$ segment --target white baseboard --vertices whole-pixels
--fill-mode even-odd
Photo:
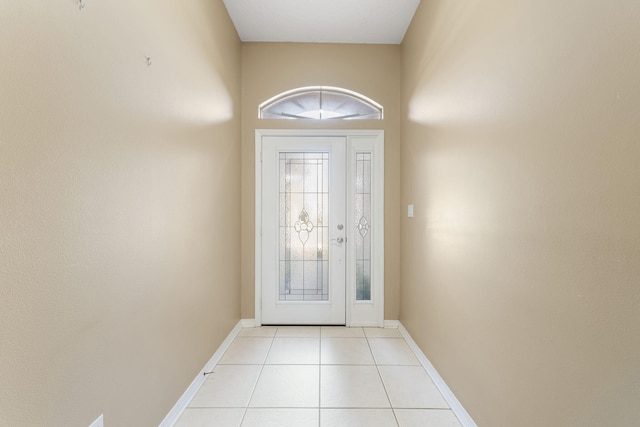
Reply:
[[[256,327],[256,324],[255,319],[241,319],[241,321],[242,327],[247,328],[251,328]]]
[[[399,320],[385,320],[384,323],[384,328],[391,328],[395,329],[399,328],[400,322]]]
[[[400,322],[398,322],[398,328],[407,343],[431,378],[458,419],[463,427],[477,427],[477,425],[456,397],[432,364],[415,342],[408,332]]]
[[[211,372],[220,360],[225,351],[228,349],[234,339],[243,327],[243,321],[241,320],[228,335],[214,354],[204,367],[198,374],[165,418],[158,427],[173,427],[202,385],[206,380],[205,372]]]
[[[357,327],[371,328],[375,328],[379,327],[378,323],[376,322],[352,322],[347,326],[352,328]]]

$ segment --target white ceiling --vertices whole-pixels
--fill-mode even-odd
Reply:
[[[223,0],[242,41],[249,42],[307,42],[385,44],[400,44],[421,0]]]

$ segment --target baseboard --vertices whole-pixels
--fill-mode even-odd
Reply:
[[[256,326],[256,324],[255,319],[241,319],[241,321],[242,327],[247,328],[252,328]]]
[[[357,327],[371,328],[375,328],[379,327],[379,324],[376,322],[351,322],[348,327],[354,328]]]
[[[165,418],[158,427],[173,427],[202,385],[206,380],[205,372],[211,372],[220,360],[225,351],[228,349],[234,339],[243,327],[242,319],[233,329],[219,347],[211,358],[192,382]]]
[[[400,322],[398,322],[398,329],[430,377],[445,399],[463,427],[477,427],[477,425],[447,385],[444,380],[439,374],[433,365],[415,342],[408,332]]]
[[[385,320],[384,323],[384,328],[391,328],[395,329],[399,328],[400,322],[399,320]]]

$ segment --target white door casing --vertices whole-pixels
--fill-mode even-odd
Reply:
[[[349,326],[384,326],[384,131],[305,130],[256,130],[256,291],[255,324],[345,324]],[[301,175],[286,173],[293,193],[282,194],[285,178],[278,178],[279,169],[288,167],[287,171],[301,170],[297,163],[304,162],[312,165],[303,167],[307,177],[315,167],[315,159],[324,157],[318,153],[325,153],[332,165],[324,186],[330,189],[324,208],[309,207],[310,197],[297,194],[293,180]],[[326,268],[318,268],[317,277],[328,277],[328,289],[319,293],[300,284],[308,276],[317,282],[315,270],[316,244],[319,259]],[[278,209],[287,205],[287,226],[278,223],[283,215]],[[330,210],[329,218],[322,219],[316,212]],[[301,254],[305,261],[293,260],[293,252]],[[311,177],[312,186],[321,179],[314,177],[315,171]],[[314,293],[308,297],[300,297],[304,293]],[[296,282],[292,277],[305,277]],[[324,176],[329,168],[325,165]],[[317,196],[312,192],[311,200]],[[321,177],[323,169],[318,169]]]

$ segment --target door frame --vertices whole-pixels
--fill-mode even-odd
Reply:
[[[357,152],[363,145],[374,146],[369,150],[374,154],[373,159],[372,187],[373,191],[372,204],[372,289],[370,301],[356,301],[355,280],[348,279],[355,276],[355,245],[348,245],[348,241],[355,242],[356,226],[347,227],[346,273],[347,277],[345,288],[346,296],[345,308],[346,312],[346,326],[359,326],[384,327],[384,130],[314,130],[292,129],[255,129],[255,315],[254,320],[255,326],[262,326],[262,140],[263,136],[302,137],[318,136],[345,137],[347,141],[347,181],[354,173],[352,160]],[[353,185],[348,185],[347,190],[347,200],[354,200]]]

